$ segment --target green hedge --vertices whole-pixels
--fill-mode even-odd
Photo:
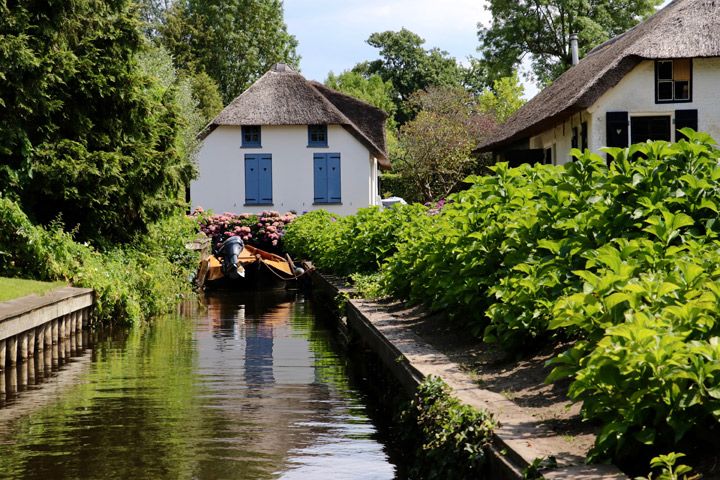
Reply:
[[[554,368],[548,381],[570,378],[570,398],[583,402],[582,415],[603,425],[590,457],[622,459],[633,451],[667,451],[678,444],[698,442],[720,419],[720,222],[720,152],[708,135],[683,130],[690,140],[673,144],[654,142],[606,151],[615,160],[608,166],[604,158],[575,150],[576,160],[564,166],[523,166],[513,169],[504,164],[493,167],[494,175],[470,178],[471,188],[451,196],[439,215],[427,215],[417,206],[395,212],[367,213],[307,227],[307,241],[317,241],[318,251],[307,251],[320,267],[341,273],[369,271],[379,264],[385,286],[392,295],[447,312],[452,320],[488,342],[497,342],[507,350],[522,352],[551,341],[572,341],[569,350],[551,361]],[[377,244],[364,238],[382,238],[384,252],[373,252]],[[394,235],[382,236],[391,217]],[[302,228],[303,216],[289,229]]]
[[[151,225],[147,234],[140,236],[131,244],[101,252],[88,245],[75,242],[70,233],[65,233],[59,225],[45,228],[33,225],[17,204],[9,199],[0,197],[0,274],[6,276],[50,280],[66,280],[75,286],[95,289],[96,295],[96,320],[107,323],[130,323],[146,319],[153,315],[166,312],[175,306],[179,298],[190,293],[190,277],[196,266],[197,256],[183,246],[196,235],[197,226],[194,221],[180,214]]]
[[[343,274],[376,272],[383,261],[396,253],[398,245],[414,234],[407,227],[420,219],[428,218],[425,214],[427,208],[420,205],[399,205],[393,208],[384,210],[378,207],[360,209],[355,216],[337,217],[323,210],[313,211],[301,216],[288,226],[283,240],[285,248],[294,256],[312,259],[319,268]]]

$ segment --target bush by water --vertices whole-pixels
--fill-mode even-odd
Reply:
[[[521,352],[549,341],[570,341],[569,350],[553,359],[549,382],[570,377],[569,397],[582,403],[582,416],[602,425],[590,458],[622,460],[641,451],[648,455],[669,451],[677,446],[705,443],[717,429],[720,414],[720,152],[709,136],[684,129],[689,140],[676,143],[650,142],[623,149],[606,149],[613,162],[591,153],[574,150],[575,161],[563,166],[494,166],[493,175],[470,177],[471,188],[450,196],[439,214],[433,215],[417,205],[388,210],[366,209],[351,217],[339,218],[318,211],[300,217],[287,229],[286,246],[297,254],[309,257],[321,268],[343,274],[379,271],[385,293],[447,313],[450,320],[487,342],[497,342],[509,351]]]

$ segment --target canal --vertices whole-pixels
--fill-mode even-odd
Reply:
[[[146,326],[93,333],[75,344],[75,353],[59,360],[38,358],[0,375],[4,385],[0,392],[0,478],[35,479],[67,478],[240,479],[395,479],[395,469],[368,412],[367,399],[354,382],[352,372],[334,331],[317,319],[315,305],[299,293],[276,291],[237,294],[217,294],[206,298],[202,307],[195,302],[184,303],[177,314],[161,317]]]

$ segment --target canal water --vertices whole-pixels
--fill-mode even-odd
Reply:
[[[186,302],[178,314],[158,318],[149,325],[92,334],[92,338],[79,339],[60,361],[39,358],[4,374],[4,388],[0,392],[0,478],[35,479],[74,478],[112,479],[393,479],[396,473],[367,410],[365,397],[355,385],[335,333],[317,319],[314,305],[298,293],[279,291],[209,296],[202,306]]]

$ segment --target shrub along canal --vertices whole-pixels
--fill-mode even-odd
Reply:
[[[374,479],[393,479],[396,470],[368,413],[365,395],[359,390],[334,332],[316,318],[316,310],[311,301],[291,291],[214,294],[206,298],[207,309],[187,302],[176,315],[163,316],[144,326],[93,333],[86,350],[49,368],[31,364],[4,373],[5,389],[0,404],[0,478],[95,478]]]

